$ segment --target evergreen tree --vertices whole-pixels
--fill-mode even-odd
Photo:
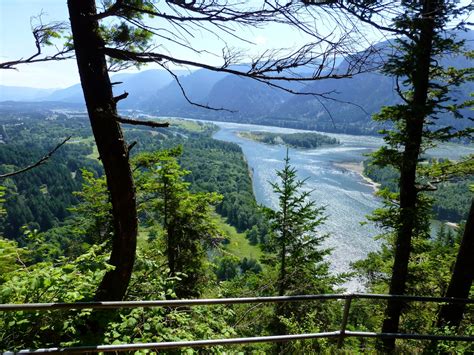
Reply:
[[[151,220],[157,220],[161,222],[165,243],[165,252],[170,276],[178,276],[181,280],[175,285],[175,292],[178,297],[182,298],[199,296],[205,284],[204,279],[206,275],[205,261],[206,251],[219,236],[219,231],[213,220],[212,215],[215,205],[221,200],[221,196],[215,193],[190,193],[188,183],[184,181],[184,176],[189,173],[179,166],[177,159],[182,154],[182,147],[162,151],[155,153],[145,153],[136,157],[134,161],[139,170],[137,177],[137,183],[140,200],[145,202],[140,204],[140,212],[150,214]]]
[[[290,165],[290,160],[287,153],[283,169],[276,172],[280,182],[271,184],[279,202],[277,210],[266,209],[272,232],[270,243],[270,252],[274,253],[274,257],[269,257],[268,263],[272,266],[276,276],[275,288],[279,296],[290,295],[330,293],[340,280],[329,274],[329,263],[323,259],[330,253],[330,249],[322,249],[322,242],[328,237],[318,232],[318,227],[325,221],[324,207],[317,207],[315,201],[310,199],[311,191],[302,191],[306,181],[297,179],[297,170]],[[275,312],[275,318],[270,326],[274,333],[282,334],[287,333],[293,325],[297,324],[300,331],[314,331],[314,329],[326,329],[331,323],[331,312],[328,305],[317,304],[277,304]],[[297,351],[292,344],[284,345],[279,344],[277,349],[278,353]],[[320,351],[320,348],[311,348],[311,351]]]
[[[276,173],[280,181],[276,183],[271,183],[274,192],[278,198],[278,210],[267,210],[273,232],[271,243],[271,250],[277,254],[278,275],[277,286],[279,295],[315,292],[313,288],[308,288],[308,282],[301,283],[301,280],[316,280],[321,271],[323,276],[327,276],[327,263],[323,261],[324,256],[329,254],[329,249],[321,249],[321,244],[327,236],[317,233],[318,228],[326,218],[323,213],[325,207],[317,207],[315,201],[309,199],[312,191],[301,191],[305,184],[305,180],[298,180],[296,169],[290,165],[290,160],[287,153],[284,168]]]

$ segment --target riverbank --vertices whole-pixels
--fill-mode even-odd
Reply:
[[[341,169],[352,172],[356,173],[358,175],[364,180],[365,184],[370,186],[374,189],[374,193],[380,190],[380,188],[381,184],[374,181],[368,177],[363,174],[364,169],[363,164],[363,162],[334,162],[333,165],[334,166]]]

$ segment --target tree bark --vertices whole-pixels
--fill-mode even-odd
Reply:
[[[474,276],[474,200],[472,198],[470,210],[456,260],[452,275],[445,297],[468,298]],[[447,304],[442,306],[438,319],[438,326],[443,326],[447,325],[451,326],[458,327],[461,322],[466,304]]]
[[[95,300],[122,300],[125,294],[130,280],[135,258],[137,231],[137,216],[134,184],[128,158],[128,149],[123,136],[121,128],[117,120],[118,115],[107,68],[107,62],[102,50],[105,45],[99,31],[99,24],[93,17],[97,12],[94,0],[68,0],[68,6],[75,51],[80,78],[90,121],[100,157],[103,164],[112,205],[114,231],[110,264],[116,268],[107,272],[98,288],[95,296]]]
[[[430,71],[434,30],[433,12],[437,8],[438,0],[428,0],[424,2],[420,15],[422,19],[420,27],[420,35],[415,46],[413,59],[417,64],[412,74],[413,98],[410,104],[410,113],[406,119],[406,140],[400,170],[400,226],[397,232],[395,250],[394,262],[389,290],[389,294],[400,295],[405,294],[412,240],[416,226],[418,193],[415,183],[417,167],[421,146],[424,121],[428,113],[426,107],[428,95]],[[382,328],[382,333],[394,333],[398,332],[400,316],[403,308],[403,302],[389,299]],[[395,339],[383,339],[383,351],[390,352],[395,349]]]

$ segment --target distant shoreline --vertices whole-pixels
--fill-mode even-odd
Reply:
[[[374,181],[368,177],[363,174],[364,169],[363,164],[363,162],[335,162],[334,161],[333,166],[349,171],[353,172],[359,175],[364,181],[366,185],[368,185],[373,188],[374,192],[374,193],[379,191],[380,189],[381,184]]]

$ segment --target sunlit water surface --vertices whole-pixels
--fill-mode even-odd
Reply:
[[[333,273],[350,271],[351,262],[364,258],[369,252],[377,249],[379,245],[374,239],[379,231],[370,223],[360,224],[367,221],[366,216],[376,208],[381,206],[381,202],[374,194],[374,189],[364,181],[358,173],[335,166],[333,163],[360,162],[366,159],[364,155],[383,145],[382,139],[370,136],[357,136],[342,134],[323,134],[339,139],[340,145],[322,147],[308,150],[298,149],[290,149],[289,154],[291,163],[297,170],[300,179],[306,179],[306,189],[311,190],[311,197],[318,205],[326,207],[327,220],[321,227],[321,233],[329,233],[330,237],[325,241],[325,246],[333,249],[330,259]],[[262,144],[236,135],[240,131],[262,131],[288,133],[305,131],[285,128],[230,123],[212,122],[221,128],[213,137],[224,141],[237,143],[242,149],[252,173],[254,193],[258,202],[267,206],[275,208],[278,202],[269,183],[277,181],[276,170],[282,169],[287,147]],[[430,152],[430,155],[456,158],[463,154],[474,153],[474,147],[447,144]],[[351,292],[361,288],[357,279],[344,284]]]

